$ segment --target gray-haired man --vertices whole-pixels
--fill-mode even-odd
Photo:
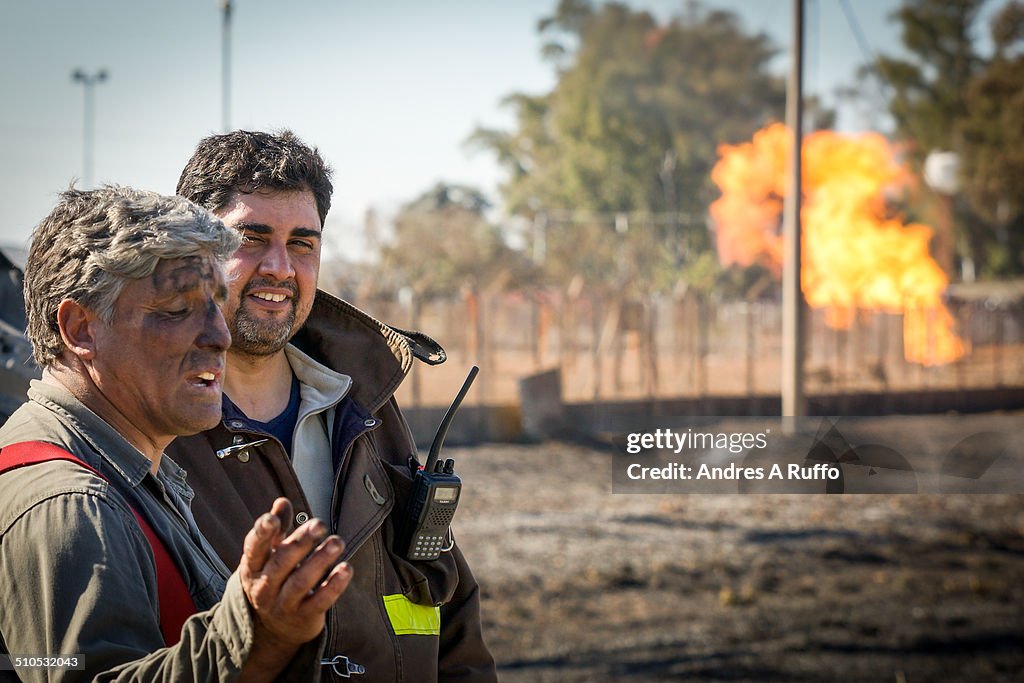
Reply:
[[[88,191],[68,190],[34,233],[25,274],[28,333],[44,377],[31,385],[28,400],[0,430],[0,577],[0,651],[15,661],[38,666],[16,670],[24,680],[304,680],[317,675],[324,614],[348,585],[352,570],[343,563],[332,568],[344,544],[315,519],[285,537],[291,504],[280,498],[248,531],[239,569],[231,575],[196,528],[189,507],[192,494],[181,468],[161,455],[173,437],[206,429],[220,420],[222,377],[230,338],[220,307],[227,295],[223,260],[235,250],[239,239],[217,219],[188,201],[120,187]],[[179,611],[182,601],[199,610],[178,631],[167,628],[167,613]],[[172,573],[184,586],[171,605],[163,584]],[[68,456],[33,463],[51,451]]]

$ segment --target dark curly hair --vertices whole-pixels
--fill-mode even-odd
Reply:
[[[332,170],[324,161],[316,148],[310,148],[289,130],[272,133],[239,130],[230,133],[210,136],[200,141],[181,174],[176,190],[177,194],[190,200],[213,212],[221,210],[236,191],[247,195],[261,190],[284,191],[310,191],[314,196],[322,227],[330,207],[333,188],[331,181]]]

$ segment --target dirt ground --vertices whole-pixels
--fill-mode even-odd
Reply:
[[[482,585],[485,631],[504,681],[897,681],[1024,681],[1024,495],[612,495],[610,449],[561,443],[535,445],[491,445],[449,450],[466,485],[453,528]]]

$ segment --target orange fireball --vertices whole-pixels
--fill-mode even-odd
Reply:
[[[803,146],[802,258],[801,287],[809,306],[825,309],[827,323],[834,328],[848,328],[857,308],[904,313],[904,351],[906,359],[926,365],[946,363],[963,356],[964,345],[954,332],[954,320],[940,299],[949,281],[927,249],[933,231],[926,225],[905,223],[886,214],[885,194],[902,188],[911,180],[908,170],[896,161],[892,148],[882,135],[843,136],[830,131],[818,131],[806,137]],[[773,124],[755,133],[752,142],[719,147],[720,159],[711,173],[723,196],[711,205],[720,260],[725,265],[763,265],[778,275],[782,265],[782,238],[780,232],[782,200],[788,190],[787,157],[792,135],[783,124]]]

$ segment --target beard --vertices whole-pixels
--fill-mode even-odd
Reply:
[[[247,283],[241,295],[239,306],[229,326],[232,339],[232,351],[239,351],[254,356],[267,356],[275,354],[284,348],[293,336],[297,315],[297,287],[294,282],[289,281],[277,283],[267,280],[255,279]],[[287,300],[291,306],[285,313],[268,317],[264,314],[259,314],[250,309],[247,298],[250,291],[260,287],[270,287],[290,289],[291,297]]]

